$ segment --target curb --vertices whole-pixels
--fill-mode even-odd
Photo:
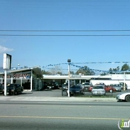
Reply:
[[[85,98],[71,97],[22,97],[12,96],[10,97],[2,97],[1,96],[0,101],[45,101],[43,102],[51,101],[58,101],[62,102],[60,101],[65,102],[74,102],[72,101],[77,102],[75,101],[80,102],[116,102],[116,98]]]

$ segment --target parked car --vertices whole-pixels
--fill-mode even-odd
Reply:
[[[7,91],[10,95],[13,94],[11,95],[22,93],[23,89],[23,87],[21,85],[17,84],[11,84],[7,86]]]
[[[116,97],[117,101],[124,101],[122,100],[129,102],[130,102],[130,92],[125,92],[118,94]]]
[[[98,83],[94,85],[98,86],[102,86],[104,88],[107,86],[103,83]],[[93,88],[93,85],[91,85],[88,89],[89,92],[91,92]]]
[[[119,85],[120,85],[122,90],[125,90],[123,89],[127,90],[127,84],[123,82],[120,82]],[[125,88],[124,89],[124,87],[125,87]]]
[[[0,84],[0,93],[4,94],[2,93],[4,93],[4,88],[3,84]]]
[[[102,83],[98,83],[95,85],[100,85],[105,86],[105,83],[100,82]]]
[[[111,85],[114,89],[115,87],[115,90],[121,92],[121,86],[118,84],[110,84],[110,87]]]
[[[105,88],[106,93],[107,92],[112,92],[110,93],[115,92],[116,92],[116,89],[113,87],[109,85],[106,85]]]
[[[91,86],[88,88],[88,92],[91,92],[93,88],[93,86]]]
[[[56,82],[51,82],[52,89],[58,89],[59,88],[59,84]]]
[[[101,85],[105,90],[107,92],[112,92],[110,93],[115,92],[116,92],[116,89],[111,86],[107,85],[106,86],[102,85]],[[88,88],[88,91],[91,92],[93,88],[93,86],[92,86]]]
[[[62,85],[62,89],[63,91],[68,89],[68,84],[66,83]]]
[[[43,89],[58,89],[59,88],[59,84],[56,82],[48,82],[50,83],[44,82],[43,87]]]
[[[104,87],[105,88],[106,87],[105,83],[98,83],[95,85],[99,85]]]
[[[85,86],[84,85],[79,83],[78,85],[77,83],[77,86],[81,86],[83,90],[85,90]]]
[[[74,86],[70,87],[70,95],[79,94],[84,94],[84,92],[83,88],[79,85],[72,85]],[[68,91],[67,92],[68,94]]]
[[[88,91],[89,87],[93,85],[89,82],[83,82],[82,84],[84,87],[84,91]]]
[[[105,95],[106,93],[106,92],[103,86],[99,85],[95,85],[94,87],[93,85],[92,92],[91,90],[92,95]]]

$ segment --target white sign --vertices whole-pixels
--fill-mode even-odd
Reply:
[[[3,69],[7,70],[11,69],[11,66],[12,56],[6,53],[4,53],[3,56]]]

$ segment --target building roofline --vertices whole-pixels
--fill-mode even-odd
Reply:
[[[13,70],[9,70],[6,72],[12,73],[19,72],[30,71],[34,68],[25,68],[23,69]],[[0,72],[0,74],[4,74],[4,70],[3,72]]]

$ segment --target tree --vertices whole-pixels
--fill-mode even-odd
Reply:
[[[106,72],[104,72],[99,75],[103,76],[109,74]]]
[[[78,70],[77,70],[76,74],[81,74],[79,73],[86,75],[94,75],[95,74],[94,71],[90,70],[87,66],[85,66],[83,67]]]
[[[62,68],[59,66],[55,66],[55,67],[50,69],[50,73],[54,75],[57,74],[62,74]]]
[[[121,69],[121,71],[125,71],[130,69],[130,66],[128,64],[124,64]]]
[[[110,75],[111,73],[112,75],[113,70],[111,67],[109,70]]]
[[[42,72],[40,68],[36,67],[38,68],[33,68],[32,72],[33,72],[34,75],[38,78],[43,78]]]
[[[119,65],[118,67],[117,65],[117,71],[121,70],[120,69]]]
[[[75,74],[75,72],[74,71],[70,71],[70,74]]]
[[[116,68],[111,68],[109,69],[109,73],[112,74],[117,72],[121,69],[120,68],[118,65]]]
[[[28,68],[28,66],[24,66],[24,68]]]
[[[51,75],[51,72],[43,70],[42,69],[42,74]]]

